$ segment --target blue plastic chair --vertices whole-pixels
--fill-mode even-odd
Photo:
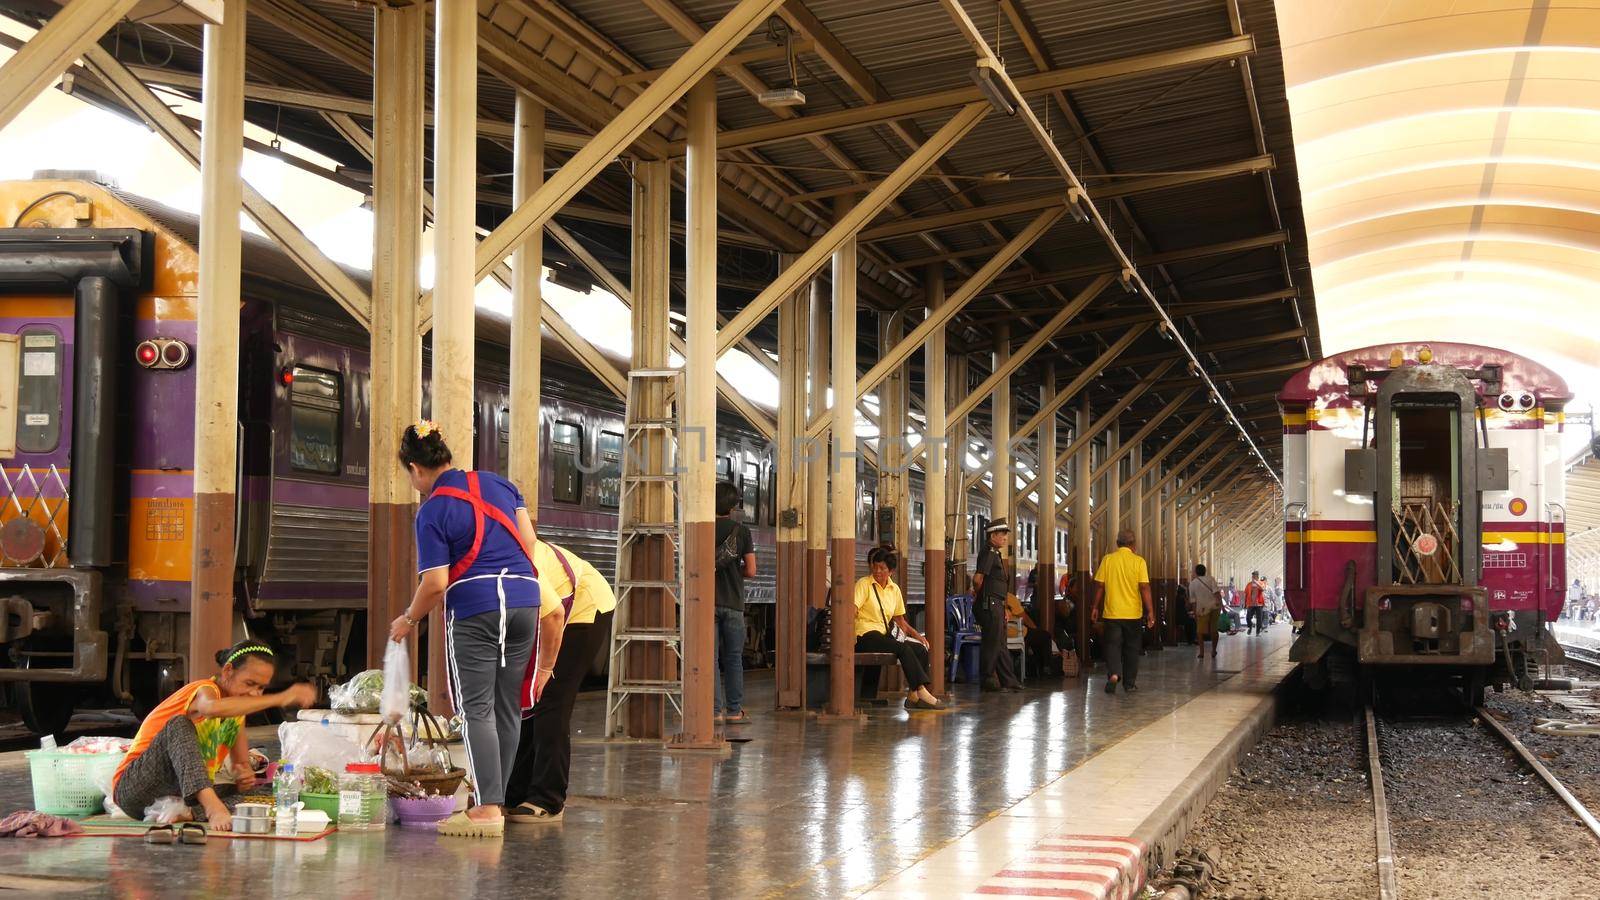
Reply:
[[[962,661],[962,651],[966,649],[976,650],[981,642],[981,632],[975,624],[974,599],[971,595],[953,595],[946,599],[947,645],[950,649],[950,659],[948,679],[953,682],[959,666]]]

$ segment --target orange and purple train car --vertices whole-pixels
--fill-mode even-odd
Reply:
[[[1460,684],[1476,702],[1487,684],[1529,684],[1534,665],[1561,651],[1545,627],[1559,616],[1565,593],[1563,409],[1571,394],[1558,374],[1538,362],[1500,349],[1437,342],[1382,345],[1349,351],[1315,362],[1289,379],[1279,395],[1284,427],[1286,600],[1295,619],[1305,624],[1292,651],[1314,685],[1329,681],[1355,684],[1370,666],[1406,667],[1419,676],[1432,672]]]

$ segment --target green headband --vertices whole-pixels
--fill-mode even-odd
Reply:
[[[226,660],[225,665],[230,665],[241,656],[251,653],[262,653],[269,657],[274,657],[273,651],[265,645],[253,644],[235,650]]]

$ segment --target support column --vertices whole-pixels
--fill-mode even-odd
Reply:
[[[670,245],[671,181],[669,163],[664,160],[640,160],[635,164],[632,195],[631,319],[633,340],[630,368],[659,371],[670,367]],[[634,587],[620,601],[630,604],[626,621],[644,628],[677,628],[677,600],[665,589]],[[628,563],[634,579],[668,581],[675,577],[676,551],[667,536],[654,535],[636,538]],[[658,695],[630,695],[622,719],[627,737],[657,741],[665,736],[665,701]],[[676,659],[661,643],[633,641],[626,646],[628,672],[668,681],[677,679]],[[635,508],[642,522],[671,522],[677,519],[675,491],[666,484],[645,482],[634,488],[640,499]],[[668,420],[674,415],[674,404],[660,380],[646,380],[628,401],[641,403],[641,409],[628,411],[633,420]],[[640,448],[639,473],[648,476],[670,475],[671,457],[664,434],[648,429],[630,439]]]
[[[476,244],[477,10],[470,4],[437,3],[435,32],[434,227],[435,284],[432,292],[433,314],[430,379],[431,413],[451,447],[457,467],[471,470],[475,465],[474,427],[475,329],[475,291],[474,256]],[[428,650],[430,707],[435,710],[451,710],[445,676],[444,617],[442,605],[430,615]]]
[[[1015,590],[1016,579],[1017,541],[1021,534],[1013,499],[1015,484],[1011,453],[1011,435],[1015,423],[1012,410],[1010,377],[999,379],[994,389],[991,400],[992,470],[992,493],[991,514],[992,518],[1007,517],[1012,529],[1012,542],[1005,556],[1007,577],[1007,594]],[[997,371],[1009,361],[1011,356],[1009,323],[1001,322],[994,325],[993,371]]]
[[[926,602],[924,632],[930,644],[930,692],[941,699],[946,692],[945,598],[951,592],[946,584],[947,494],[951,449],[946,436],[947,384],[946,359],[946,329],[941,327],[930,333],[924,349],[924,405],[926,421],[924,440],[926,444],[924,533]],[[931,315],[947,302],[943,263],[932,263],[925,276],[926,302]]]
[[[512,258],[512,312],[510,358],[510,421],[512,425],[508,471],[510,480],[519,487],[528,502],[528,512],[536,528],[538,523],[540,429],[543,230],[532,231],[517,247]],[[520,90],[516,95],[513,156],[513,203],[520,205],[544,184],[546,108],[533,96]],[[489,427],[494,427],[492,413]]]
[[[857,243],[853,235],[842,242],[833,255],[833,286],[834,296],[832,330],[833,418],[832,431],[834,452],[832,464],[831,515],[832,608],[831,612],[830,693],[827,711],[831,717],[854,717],[854,591],[858,503],[855,419],[857,401],[856,382],[856,313]],[[836,206],[836,219],[848,211],[844,202]]]
[[[671,746],[681,749],[715,749],[725,747],[714,727],[715,631],[715,434],[716,426],[717,260],[716,76],[709,73],[688,90],[687,154],[685,161],[686,226],[685,279],[687,334],[681,448],[689,453],[683,485],[685,595],[683,599],[683,723]]]
[[[889,539],[902,560],[908,558],[910,529],[910,495],[907,471],[908,446],[905,439],[908,417],[908,380],[905,367],[900,366],[893,369],[879,387],[880,407],[880,435],[879,446],[880,478],[878,487],[880,508],[889,507],[895,510],[894,530]],[[905,331],[903,310],[880,315],[879,347],[887,349],[899,343]],[[902,571],[895,576],[903,583],[909,580],[909,573]],[[884,535],[874,535],[880,544],[884,541]]]
[[[190,679],[209,669],[214,653],[231,645],[234,615],[235,532],[238,418],[239,305],[241,301],[241,233],[239,214],[242,195],[244,64],[246,6],[243,0],[227,0],[225,24],[204,26],[201,170],[200,268],[197,337],[195,420],[193,577],[189,634]]]
[[[807,461],[805,529],[806,553],[806,596],[809,607],[819,609],[825,607],[830,584],[828,575],[829,485],[831,437],[811,437],[806,444]],[[828,415],[828,393],[831,383],[830,373],[831,301],[820,278],[812,280],[808,305],[807,337],[808,341],[808,421]]]
[[[1057,416],[1052,413],[1041,424],[1038,431],[1038,503],[1039,545],[1035,597],[1044,599],[1035,601],[1035,618],[1048,635],[1052,633],[1055,615],[1054,595],[1056,583],[1057,481],[1054,463],[1057,451]],[[1040,400],[1041,408],[1048,408],[1056,395],[1056,364],[1048,360],[1043,366]]]
[[[777,412],[778,437],[775,460],[776,474],[777,581],[775,604],[776,707],[782,709],[805,708],[805,632],[807,617],[805,518],[801,509],[805,505],[807,485],[799,448],[807,423],[806,348],[807,307],[811,288],[808,283],[780,306],[778,344],[779,406]]]
[[[1090,530],[1092,522],[1090,496],[1092,440],[1083,440],[1081,449],[1074,455],[1072,484],[1074,495],[1071,513],[1071,534],[1073,554],[1073,574],[1080,598],[1076,611],[1076,641],[1083,671],[1087,672],[1091,664],[1088,641],[1089,627],[1089,612],[1092,601],[1091,579],[1096,561],[1091,558]],[[1090,432],[1092,417],[1089,398],[1085,396],[1079,401],[1074,430],[1074,442]]]
[[[946,418],[947,439],[948,443],[946,501],[948,529],[947,536],[951,542],[950,559],[955,580],[946,588],[949,594],[964,594],[970,592],[971,576],[969,565],[973,551],[967,519],[969,512],[969,494],[965,488],[969,447],[969,426],[967,416],[952,423]],[[966,396],[970,389],[969,360],[966,353],[948,358],[947,396]]]
[[[1116,534],[1124,527],[1124,510],[1121,497],[1123,487],[1122,468],[1118,454],[1120,434],[1120,422],[1114,419],[1109,425],[1104,436],[1103,453],[1103,460],[1116,460],[1110,465],[1105,478],[1106,493],[1103,500],[1107,505],[1105,541],[1101,552],[1110,552],[1115,549]]]
[[[376,14],[374,65],[373,207],[374,217],[368,482],[369,492],[367,658],[369,668],[381,667],[390,623],[407,609],[417,580],[413,523],[417,501],[407,473],[396,461],[400,434],[419,416],[421,405],[421,340],[418,334],[419,267],[423,226],[424,110],[426,39],[426,6],[419,4],[402,7],[379,7]],[[418,662],[414,638],[411,656],[414,678]]]

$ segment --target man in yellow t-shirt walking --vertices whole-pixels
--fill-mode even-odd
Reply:
[[[1104,557],[1094,575],[1096,585],[1090,621],[1104,623],[1102,642],[1108,674],[1105,692],[1114,693],[1119,682],[1129,692],[1135,691],[1143,628],[1155,626],[1154,609],[1146,561],[1135,552],[1136,535],[1131,530],[1123,529],[1116,536],[1117,549]]]

